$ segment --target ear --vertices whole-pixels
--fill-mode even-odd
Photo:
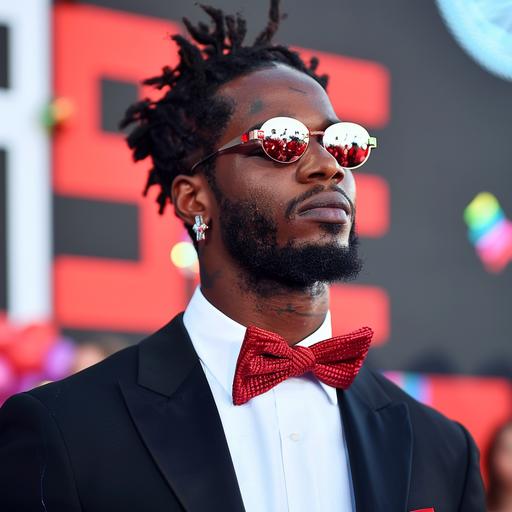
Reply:
[[[171,189],[171,196],[175,211],[179,218],[183,220],[185,224],[194,225],[195,215],[202,215],[207,225],[211,218],[211,202],[206,179],[201,173],[192,176],[181,174],[174,178]]]

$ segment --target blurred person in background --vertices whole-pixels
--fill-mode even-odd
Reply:
[[[95,364],[101,361],[107,357],[128,346],[129,342],[121,337],[112,335],[110,336],[102,336],[85,340],[84,342],[77,343],[71,372],[75,373]]]
[[[268,24],[252,44],[245,46],[246,20],[239,16],[226,16],[220,9],[202,6],[213,22],[194,25],[184,20],[191,37],[173,36],[179,47],[179,64],[144,82],[167,91],[158,101],[142,100],[129,108],[121,126],[134,126],[128,138],[135,160],[152,159],[146,189],[157,187],[160,213],[170,203],[193,237],[198,252],[201,281],[185,311],[146,339],[70,377],[9,398],[0,411],[0,510],[37,511],[190,511],[304,512],[337,510],[347,512],[481,512],[485,506],[478,451],[467,429],[412,398],[382,375],[363,365],[374,332],[367,326],[333,338],[329,305],[329,284],[355,279],[362,266],[357,244],[354,170],[365,163],[377,141],[361,126],[339,120],[326,93],[327,77],[316,73],[318,60],[305,63],[297,53],[272,41],[281,20],[278,0],[272,0]]]
[[[488,477],[487,496],[487,504],[489,512],[512,512],[512,418],[498,428],[491,438],[485,459],[487,473]]]

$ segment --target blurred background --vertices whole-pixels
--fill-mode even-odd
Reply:
[[[386,374],[412,395],[466,425],[485,454],[493,431],[511,416],[512,320],[512,0],[392,0],[283,0],[283,10],[289,14],[275,41],[293,46],[305,56],[318,55],[322,71],[330,75],[329,93],[340,118],[364,124],[380,141],[367,166],[357,172],[359,229],[366,268],[355,283],[333,287],[331,303],[336,333],[370,324],[377,334],[367,363]],[[141,96],[159,97],[159,93],[140,85],[140,81],[177,62],[176,50],[168,35],[184,31],[181,17],[207,21],[198,6],[188,0],[107,0],[75,1],[25,0],[21,2],[0,1],[0,403],[9,395],[73,373],[146,336],[184,308],[197,282],[197,262],[188,235],[171,212],[158,216],[155,190],[142,197],[149,162],[134,164],[117,124],[127,106]],[[268,1],[212,0],[213,5],[246,16],[251,40],[267,21]]]

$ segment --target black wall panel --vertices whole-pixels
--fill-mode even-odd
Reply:
[[[9,35],[10,31],[8,26],[0,23],[0,89],[4,89],[8,88],[10,83],[9,70]]]
[[[104,77],[100,80],[101,86],[101,127],[103,131],[119,133],[118,124],[122,118],[127,107],[137,100],[138,96],[137,85],[129,82],[125,82]]]
[[[55,195],[54,200],[54,251],[55,255],[64,254],[137,261],[139,259],[138,206],[133,204],[111,202]]]

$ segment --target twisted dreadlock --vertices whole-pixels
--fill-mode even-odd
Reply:
[[[243,46],[246,33],[246,20],[239,15],[225,15],[222,10],[204,5],[200,6],[211,19],[210,25],[200,21],[196,27],[185,17],[183,21],[192,40],[179,35],[170,37],[178,44],[180,61],[175,68],[163,67],[161,75],[145,79],[142,84],[151,85],[160,90],[167,86],[167,92],[155,102],[147,98],[137,102],[128,108],[119,128],[136,125],[126,138],[135,162],[151,156],[152,164],[143,193],[145,197],[151,186],[157,185],[161,188],[157,198],[160,215],[164,212],[167,202],[171,202],[171,187],[174,177],[180,174],[190,174],[184,158],[191,153],[201,150],[203,155],[213,151],[214,145],[222,133],[233,111],[233,106],[226,99],[214,96],[219,87],[235,78],[260,68],[282,63],[301,71],[312,77],[326,89],[328,76],[316,74],[318,59],[312,58],[308,66],[303,62],[297,53],[284,46],[272,44],[272,40],[284,16],[280,15],[279,0],[271,0],[268,23],[251,46]],[[210,163],[202,167],[210,183],[214,182],[213,170],[214,164]]]

